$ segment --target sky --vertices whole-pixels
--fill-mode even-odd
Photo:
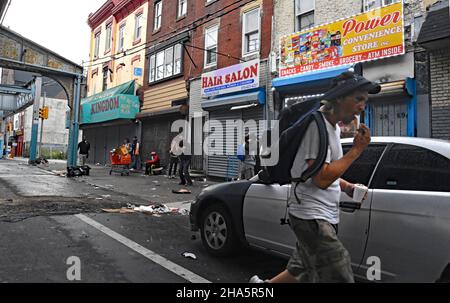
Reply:
[[[90,28],[87,23],[89,13],[94,12],[107,0],[38,0],[12,0],[2,25],[35,42],[71,61],[80,65],[85,61],[89,61]]]

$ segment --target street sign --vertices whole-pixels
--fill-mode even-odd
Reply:
[[[142,76],[142,68],[134,68],[134,76]]]

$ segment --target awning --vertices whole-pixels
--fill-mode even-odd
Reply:
[[[141,112],[135,117],[139,119],[150,118],[157,118],[162,116],[173,115],[177,114],[181,115],[181,112],[180,112],[182,105],[178,105],[167,108],[155,111],[147,112]]]
[[[119,94],[97,100],[85,102],[81,105],[81,124],[87,124],[103,122],[118,119],[134,119],[139,111],[140,109],[140,104],[138,96],[126,94]]]
[[[134,95],[135,91],[135,80],[133,80],[117,86],[103,91],[81,100],[81,104],[88,102],[98,101],[99,100],[103,100],[107,98],[110,98],[116,95],[122,94],[129,95]]]
[[[256,91],[245,93],[235,94],[228,96],[220,97],[204,101],[202,101],[202,109],[206,110],[210,110],[222,108],[229,108],[234,106],[243,105],[248,105],[255,104],[257,105],[261,104],[265,104],[266,99],[265,96],[265,92],[264,88],[260,88]]]
[[[287,77],[282,77],[276,78],[272,80],[272,86],[278,91],[284,94],[297,94],[301,91],[302,94],[317,94],[322,93],[328,89],[331,84],[331,79],[350,69],[350,68],[354,68],[354,65],[346,65],[327,69],[304,73],[298,75]]]

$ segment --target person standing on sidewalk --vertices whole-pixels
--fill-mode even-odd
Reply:
[[[182,139],[181,135],[182,129],[178,132],[180,133],[172,139],[170,148],[169,153],[169,163],[168,174],[168,178],[174,178],[177,170],[177,167],[179,159],[178,158],[181,153],[181,148],[179,147],[179,143]]]
[[[252,276],[250,283],[331,282],[342,282],[353,283],[354,279],[349,253],[337,236],[339,219],[339,204],[341,191],[352,197],[356,186],[340,178],[350,166],[362,153],[370,143],[370,130],[362,123],[354,137],[352,148],[344,156],[340,140],[340,130],[338,123],[350,124],[364,109],[369,94],[377,94],[381,89],[379,85],[351,72],[345,72],[334,79],[332,88],[325,94],[323,104],[320,110],[324,118],[329,139],[329,143],[326,161],[315,176],[303,183],[294,182],[291,186],[291,193],[289,201],[289,223],[297,239],[296,247],[289,261],[285,270],[272,279],[264,281],[257,276]],[[317,143],[319,132],[317,125],[312,123],[307,129],[301,144],[298,149],[291,171],[292,178],[299,176],[309,167],[313,164],[319,153],[319,147]]]
[[[80,141],[78,145],[79,155],[79,163],[82,167],[83,166],[86,164],[86,160],[88,157],[89,156],[90,144],[87,140],[85,136],[83,136],[83,138],[81,142]]]
[[[179,185],[185,185],[192,186],[193,182],[190,175],[189,170],[191,160],[190,147],[189,143],[185,139],[182,134],[183,129],[181,128],[180,127],[179,138],[182,139],[178,141],[178,145],[180,149],[181,154],[179,156],[179,161],[180,165],[179,170],[180,181]]]
[[[140,167],[140,144],[136,135],[135,137],[134,135],[131,147],[132,165],[131,170],[139,169]]]

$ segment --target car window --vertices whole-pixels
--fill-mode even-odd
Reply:
[[[382,144],[371,144],[364,151],[360,156],[349,168],[343,175],[342,178],[349,182],[354,183],[359,183],[368,186],[369,181],[371,176],[380,157],[385,149],[386,145]],[[344,154],[348,152],[353,145],[343,145],[343,150]]]
[[[379,189],[413,190],[420,191],[433,191],[450,192],[450,159],[430,150],[415,146],[402,144],[395,144],[384,156],[376,175],[375,187]]]

